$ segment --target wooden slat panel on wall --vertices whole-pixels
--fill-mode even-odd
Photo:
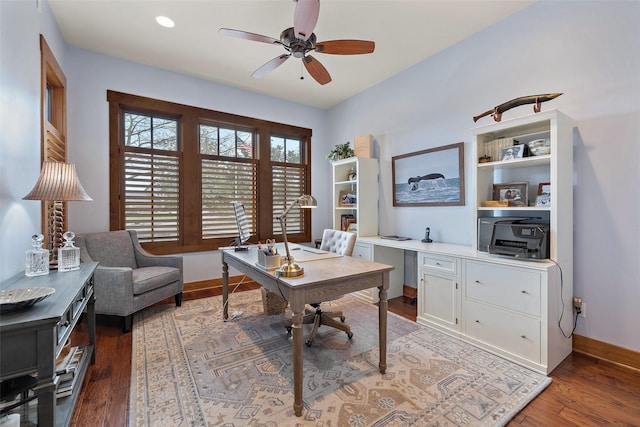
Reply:
[[[41,34],[40,38],[41,56],[41,162],[50,160],[62,162],[66,162],[67,158],[66,133],[66,78],[54,55],[43,36]],[[45,201],[42,205],[42,231],[50,248],[56,248],[62,244],[61,237],[57,241],[53,241],[48,225],[54,208],[53,201]],[[67,230],[67,216],[63,214],[62,224],[56,224],[63,230]],[[64,213],[67,209],[67,202],[62,207]],[[57,256],[54,250],[52,256],[55,260]]]

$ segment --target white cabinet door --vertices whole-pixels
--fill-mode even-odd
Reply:
[[[459,264],[461,260],[455,257],[425,253],[420,253],[418,258],[421,274],[418,292],[418,312],[417,321],[437,328],[446,332],[453,332],[457,335],[460,329],[459,315],[461,299],[459,285]]]
[[[457,314],[458,288],[456,278],[449,275],[442,275],[425,271],[422,276],[423,292],[420,293],[420,299],[419,306],[422,318],[454,330],[459,330]]]

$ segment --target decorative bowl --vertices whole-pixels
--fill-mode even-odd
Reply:
[[[37,288],[23,288],[0,290],[0,313],[4,313],[18,310],[26,308],[44,299],[55,292],[55,288],[43,287],[39,287]]]

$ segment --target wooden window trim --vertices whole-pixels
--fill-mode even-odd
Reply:
[[[271,215],[263,212],[280,213],[278,208],[274,211],[271,201],[271,184],[270,135],[282,135],[300,139],[303,147],[301,160],[306,171],[305,194],[311,194],[311,163],[310,146],[312,133],[310,129],[221,112],[108,90],[107,97],[109,104],[110,163],[109,194],[110,210],[109,221],[111,230],[123,229],[125,224],[124,209],[124,182],[121,178],[123,174],[124,161],[122,126],[122,111],[130,111],[179,118],[179,136],[183,165],[180,171],[181,195],[185,194],[184,184],[201,185],[200,176],[200,158],[198,142],[198,124],[214,123],[219,126],[226,124],[235,128],[255,129],[255,155],[258,165],[257,203],[263,213],[259,214],[257,220],[257,235],[252,237],[251,242],[263,241],[269,238],[281,239],[281,235],[274,235]],[[201,239],[201,197],[181,197],[180,206],[182,214],[180,222],[180,239],[177,243],[157,242],[149,242],[142,244],[146,249],[159,254],[214,250],[221,246],[229,246],[229,239]],[[287,239],[293,242],[311,242],[311,213],[307,210],[303,210],[305,228],[303,233],[288,234]]]

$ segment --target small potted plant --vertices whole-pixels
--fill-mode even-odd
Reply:
[[[346,158],[353,157],[355,154],[354,150],[350,146],[350,142],[348,141],[343,144],[338,144],[327,154],[326,158],[331,161],[333,161]]]

